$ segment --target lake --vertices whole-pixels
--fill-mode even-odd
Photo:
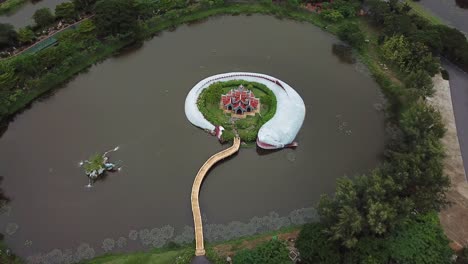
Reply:
[[[195,83],[208,76],[229,71],[246,71],[263,73],[274,76],[295,88],[306,103],[306,119],[297,139],[300,147],[273,152],[261,152],[251,147],[242,148],[238,154],[212,169],[202,186],[200,202],[206,223],[213,224],[207,237],[225,239],[231,236],[216,235],[235,227],[251,228],[234,221],[257,223],[256,232],[288,224],[305,212],[293,210],[315,206],[322,194],[334,192],[336,178],[364,173],[380,164],[384,147],[384,115],[381,109],[384,101],[378,87],[362,64],[346,64],[333,54],[331,46],[340,42],[337,38],[309,24],[256,15],[252,16],[220,16],[201,23],[182,26],[172,32],[165,32],[144,44],[141,48],[123,53],[90,68],[88,72],[79,75],[62,88],[37,102],[17,116],[0,139],[0,175],[5,177],[2,187],[11,199],[8,210],[0,217],[0,227],[13,251],[25,257],[59,248],[49,258],[77,250],[83,254],[102,254],[104,250],[125,251],[142,249],[161,244],[161,240],[151,242],[148,236],[162,233],[187,234],[193,224],[190,202],[191,187],[197,171],[210,156],[224,148],[214,137],[191,125],[184,115],[184,98]],[[110,174],[91,189],[85,188],[87,178],[78,163],[93,154],[111,149],[120,145],[120,150],[110,156],[113,161],[122,161],[122,172]],[[120,239],[121,244],[110,245]]]

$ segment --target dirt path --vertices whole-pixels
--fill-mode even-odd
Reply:
[[[431,105],[435,107],[440,111],[447,130],[445,136],[441,139],[447,155],[444,161],[444,173],[451,179],[451,187],[447,195],[449,200],[453,204],[439,214],[440,219],[446,234],[453,242],[452,247],[457,250],[461,246],[468,246],[468,184],[466,180],[465,171],[459,142],[457,132],[450,88],[449,81],[443,79],[438,75],[433,78],[435,90],[434,97],[429,100]]]

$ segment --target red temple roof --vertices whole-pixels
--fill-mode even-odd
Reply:
[[[249,112],[256,110],[259,104],[259,99],[255,97],[254,93],[249,90],[245,90],[242,84],[239,88],[231,90],[226,94],[221,96],[221,103],[225,109],[229,109],[234,111],[240,108],[244,112],[250,109]]]

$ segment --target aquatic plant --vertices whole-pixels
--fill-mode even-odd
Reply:
[[[89,175],[94,171],[99,171],[104,170],[104,166],[105,158],[104,156],[96,153],[87,160],[87,162],[84,162],[83,166],[87,175]]]

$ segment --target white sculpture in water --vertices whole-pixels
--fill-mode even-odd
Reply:
[[[244,80],[250,82],[255,82],[263,84],[273,92],[276,98],[277,104],[276,112],[274,116],[260,128],[257,137],[257,144],[260,148],[267,149],[276,149],[294,146],[298,146],[294,140],[303,124],[305,116],[305,106],[303,101],[299,94],[291,87],[287,84],[273,77],[263,74],[244,72],[234,72],[215,75],[204,79],[195,85],[186,97],[185,106],[185,113],[189,121],[196,126],[209,131],[220,138],[224,127],[208,122],[198,108],[197,101],[203,90],[207,88],[213,83],[234,80]]]

